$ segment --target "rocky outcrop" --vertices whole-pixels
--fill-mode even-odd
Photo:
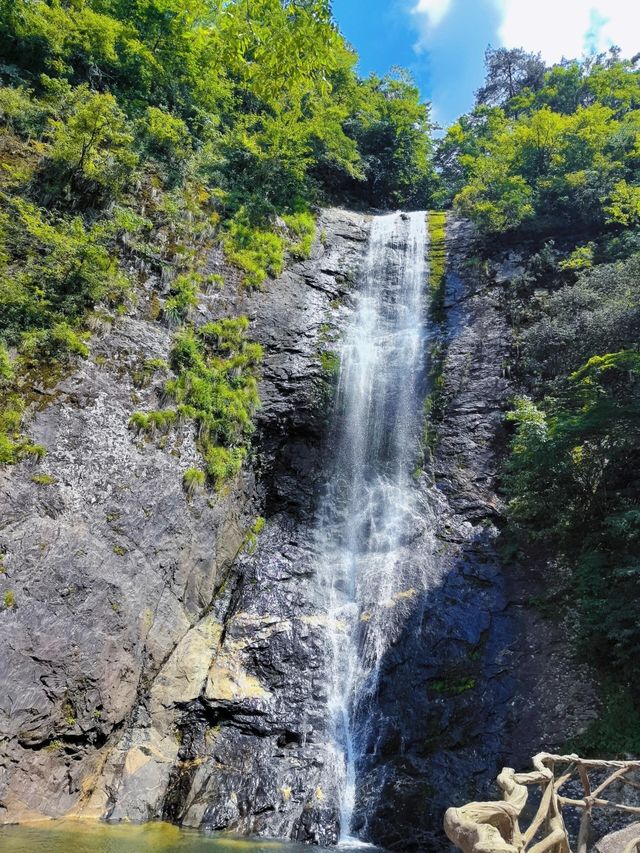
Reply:
[[[12,589],[16,606],[0,611],[0,822],[45,815],[81,814],[119,820],[167,819],[184,825],[327,843],[337,841],[340,807],[328,725],[324,600],[315,576],[314,523],[316,505],[332,450],[326,430],[332,394],[331,359],[321,357],[347,324],[369,229],[369,217],[333,210],[322,213],[314,254],[258,293],[246,293],[215,251],[208,271],[225,273],[226,287],[203,298],[195,322],[227,314],[249,314],[252,337],[264,344],[265,356],[254,457],[237,481],[221,494],[202,492],[187,500],[182,489],[181,472],[198,461],[193,436],[185,427],[166,439],[143,441],[126,429],[132,411],[158,407],[162,380],[149,360],[167,358],[171,332],[148,316],[152,294],[133,316],[117,318],[95,331],[91,358],[53,388],[37,387],[30,434],[50,451],[38,470],[24,463],[0,474],[0,548],[5,555],[0,594]],[[503,513],[497,478],[506,439],[504,412],[513,387],[508,375],[511,337],[501,307],[501,288],[511,272],[507,265],[487,276],[472,272],[473,236],[466,224],[449,222],[445,319],[433,333],[446,353],[441,379],[447,405],[436,454],[415,485],[424,514],[403,539],[403,572],[430,578],[426,589],[408,583],[406,593],[389,602],[389,647],[380,664],[377,683],[355,724],[365,742],[357,769],[355,831],[392,851],[441,851],[447,848],[441,829],[445,807],[484,797],[501,766],[525,767],[539,750],[552,750],[583,725],[590,676],[567,652],[567,629],[531,603],[544,587],[543,564],[505,563],[495,548]],[[266,528],[256,543],[247,533],[258,515],[267,516]]]
[[[390,850],[440,852],[448,848],[441,829],[445,807],[494,797],[493,781],[502,767],[527,768],[536,752],[556,749],[585,726],[597,702],[588,668],[574,660],[569,627],[534,604],[547,590],[548,567],[544,560],[506,561],[496,548],[504,511],[498,479],[507,439],[504,415],[516,387],[509,378],[511,335],[502,307],[502,291],[512,275],[513,259],[484,272],[473,260],[477,253],[470,225],[450,218],[447,231],[447,268],[444,318],[435,334],[435,349],[446,352],[440,378],[445,404],[432,466],[422,475],[419,486],[434,514],[432,529],[411,543],[415,561],[431,559],[430,587],[404,607],[401,635],[382,662],[377,700],[371,713],[370,739],[358,772],[359,778],[356,829],[365,837]]]
[[[291,518],[310,514],[328,386],[319,355],[329,330],[340,325],[366,239],[367,218],[330,210],[322,215],[313,258],[290,269],[262,293],[247,294],[216,252],[210,259],[211,271],[224,272],[228,285],[219,293],[203,297],[196,322],[227,314],[247,313],[252,320],[252,336],[266,347],[255,461],[223,494],[201,493],[188,502],[182,488],[182,472],[199,459],[188,428],[160,441],[137,440],[126,426],[133,410],[157,408],[163,382],[151,360],[167,358],[172,333],[149,317],[155,300],[151,291],[135,314],[103,323],[93,337],[91,358],[53,388],[37,388],[30,434],[49,449],[46,460],[36,469],[24,464],[2,471],[0,483],[0,547],[4,555],[0,594],[12,590],[15,605],[0,611],[0,822],[73,813],[140,820],[165,816],[192,825],[231,826],[249,831],[289,834],[307,804],[321,814],[323,795],[310,768],[321,765],[310,737],[322,699],[320,682],[309,677],[318,660],[313,601],[305,603],[304,541],[292,541]],[[236,763],[242,741],[268,746],[273,782],[255,777],[250,764]],[[265,507],[273,517],[256,561],[240,558],[250,526]],[[314,838],[313,809],[306,809],[298,833]],[[269,822],[256,817],[276,805],[284,815]],[[210,783],[219,791],[210,810],[203,801]],[[229,767],[229,781],[209,777]],[[201,754],[219,742],[207,765]],[[279,562],[269,559],[271,541]]]

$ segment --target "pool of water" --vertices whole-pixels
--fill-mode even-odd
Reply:
[[[326,848],[310,848],[304,845],[267,840],[253,840],[227,835],[205,835],[198,832],[182,830],[172,825],[163,823],[141,825],[123,824],[113,825],[63,821],[57,821],[35,826],[13,826],[0,828],[0,850],[4,853],[308,853],[312,850],[326,850]],[[356,843],[352,844],[347,843],[339,847],[340,853],[376,853],[376,848]]]

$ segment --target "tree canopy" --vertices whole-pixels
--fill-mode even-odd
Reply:
[[[479,90],[476,109],[453,124],[440,144],[436,157],[441,172],[445,194],[462,214],[473,219],[485,233],[496,235],[524,228],[550,231],[559,227],[604,228],[610,224],[635,225],[640,222],[638,195],[640,180],[640,69],[634,61],[620,59],[616,53],[580,62],[566,62],[545,71],[539,57],[502,49],[487,52],[488,76],[486,85]]]

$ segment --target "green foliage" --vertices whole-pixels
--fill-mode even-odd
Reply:
[[[151,153],[162,158],[170,163],[177,161],[186,161],[191,154],[191,137],[186,123],[181,119],[155,106],[149,106],[147,110],[145,131],[146,143]]]
[[[22,397],[17,392],[5,389],[0,391],[0,465],[13,464],[23,459],[28,458],[39,460],[43,458],[46,453],[44,446],[33,443],[21,433],[24,404]]]
[[[198,302],[198,296],[202,282],[202,276],[192,273],[179,275],[172,283],[169,290],[169,296],[164,305],[163,314],[171,325],[177,325],[185,321],[191,308],[196,306]]]
[[[265,528],[266,520],[263,516],[257,517],[245,539],[245,550],[249,555],[253,555],[257,549],[258,538]]]
[[[595,227],[640,224],[638,187],[640,183],[640,162],[637,140],[640,129],[640,71],[632,63],[613,57],[566,64],[540,73],[540,58],[503,49],[488,52],[488,82],[478,95],[479,101],[474,112],[455,123],[439,146],[437,155],[448,197],[453,197],[460,212],[472,218],[486,234],[498,234],[525,226],[544,230],[571,222],[582,227]]]
[[[446,213],[438,211],[431,211],[428,216],[429,252],[429,287],[431,299],[431,312],[434,320],[439,321],[443,319],[443,311],[445,294],[446,252],[446,226],[447,220]]]
[[[513,555],[526,540],[537,540],[571,570],[570,596],[578,617],[580,650],[611,680],[610,695],[603,714],[576,747],[613,754],[637,750],[640,667],[640,633],[630,604],[640,596],[638,482],[640,431],[640,72],[637,61],[621,60],[617,52],[545,69],[538,56],[501,48],[487,52],[487,81],[478,93],[475,110],[455,123],[438,144],[435,159],[441,175],[442,198],[476,223],[487,247],[523,236],[536,243],[521,272],[502,288],[501,299],[514,328],[514,360],[508,364],[524,393],[515,400],[506,420],[513,430],[503,482],[508,500],[509,523],[502,540]]]
[[[567,746],[568,751],[585,756],[599,757],[606,755],[623,760],[640,753],[640,712],[634,703],[628,691],[615,685],[608,685],[605,694],[604,709],[596,720],[590,724],[586,730],[571,741]]]
[[[13,343],[19,343],[22,334],[33,331],[41,332],[59,327],[47,346],[54,346],[57,340],[65,351],[70,348],[69,323],[79,320],[86,310],[102,299],[118,299],[127,291],[128,281],[109,251],[112,236],[101,222],[87,227],[80,218],[58,218],[47,214],[32,203],[18,197],[12,198],[0,195],[0,301],[3,309],[0,318],[0,336]],[[80,351],[74,344],[70,349]]]
[[[616,183],[611,190],[609,201],[605,209],[608,221],[614,223],[625,226],[637,225],[640,224],[640,186],[630,185],[624,180]]]
[[[246,456],[253,427],[252,416],[259,403],[256,374],[262,355],[261,346],[246,340],[248,318],[238,317],[208,323],[196,329],[185,329],[176,336],[171,353],[171,367],[177,376],[165,383],[165,397],[175,403],[175,408],[146,413],[136,412],[130,420],[131,429],[151,435],[166,432],[179,421],[192,422],[196,427],[197,444],[204,460],[206,476],[218,490],[238,473]],[[191,468],[185,475],[184,483],[188,493],[196,487],[204,473]]]
[[[423,467],[431,458],[437,446],[439,423],[443,416],[445,407],[444,384],[444,365],[446,357],[446,345],[441,326],[445,320],[444,306],[446,281],[447,257],[446,234],[447,218],[446,213],[439,211],[431,211],[428,217],[429,251],[429,279],[430,313],[433,326],[432,340],[429,352],[428,393],[424,401],[423,414],[424,419],[420,450],[422,458],[413,475],[417,478],[423,473]]]
[[[205,472],[197,468],[190,468],[183,474],[183,487],[188,497],[191,498],[199,488],[203,488],[206,481],[206,476]]]
[[[34,100],[29,90],[24,86],[19,85],[15,87],[0,86],[0,121],[18,134],[27,135],[42,129],[43,119],[47,112],[38,102]]]
[[[510,498],[509,509],[512,526],[556,545],[574,569],[574,591],[581,620],[581,645],[613,678],[632,685],[638,684],[640,652],[640,630],[628,604],[640,595],[640,570],[637,557],[640,540],[640,515],[637,502],[636,473],[640,459],[640,354],[632,349],[593,357],[563,381],[559,395],[545,398],[539,407],[526,399],[518,400],[509,418],[516,425],[505,483]],[[637,701],[635,686],[631,695]]]
[[[361,156],[361,163],[356,178],[364,177],[365,185],[357,186],[357,179],[351,182],[351,191],[377,206],[425,207],[436,186],[437,180],[431,161],[430,118],[428,106],[420,101],[419,91],[405,71],[397,71],[382,78],[374,76],[358,83],[352,90],[353,105],[345,126],[355,141]]]
[[[560,270],[578,272],[584,270],[589,269],[593,266],[595,243],[590,243],[584,246],[580,246],[573,250],[569,257],[559,263]]]
[[[15,376],[14,366],[6,346],[0,342],[0,388],[7,387],[13,380]]]
[[[485,55],[485,61],[487,72],[485,84],[476,94],[477,104],[498,105],[509,105],[516,110],[527,93],[539,91],[542,87],[546,69],[540,55],[528,54],[521,49],[510,49],[504,48],[494,49],[488,48]]]
[[[229,222],[223,238],[223,242],[227,258],[245,272],[245,283],[247,287],[260,288],[269,275],[278,276],[284,268],[285,248],[284,239],[277,233],[252,225],[245,209],[241,208]]]
[[[298,260],[304,260],[310,258],[316,233],[316,225],[314,217],[309,213],[304,212],[282,217],[285,223],[294,236],[294,240],[289,248],[291,255]]]
[[[634,254],[627,260],[611,264],[597,264],[591,269],[581,272],[578,279],[560,287],[545,300],[533,323],[523,310],[522,322],[527,325],[521,333],[523,367],[529,377],[537,381],[545,381],[576,371],[595,353],[614,352],[634,345],[640,338],[640,254]],[[547,281],[555,281],[557,274],[553,272],[555,262],[548,254],[542,274]],[[535,276],[531,282],[534,287],[540,282]],[[570,255],[571,260],[575,257],[575,252]]]
[[[64,361],[71,356],[87,357],[89,351],[85,341],[88,337],[87,333],[78,334],[68,323],[63,322],[55,324],[52,328],[36,330],[24,333],[21,340],[20,350],[23,355],[30,360],[56,359],[60,361]]]
[[[322,370],[326,377],[333,380],[337,379],[340,372],[340,358],[338,354],[332,351],[327,350],[323,350],[319,355]]]
[[[452,695],[461,695],[476,688],[477,682],[477,678],[463,676],[457,677],[453,676],[446,679],[433,680],[430,684],[432,690],[437,693]]]
[[[137,432],[145,433],[151,436],[155,435],[156,433],[165,434],[176,424],[178,417],[176,412],[172,410],[160,410],[147,413],[139,412],[135,412],[131,417],[129,421],[129,427]]]
[[[224,233],[223,242],[227,258],[245,272],[244,283],[248,288],[260,288],[268,276],[279,276],[284,268],[286,249],[294,259],[303,260],[310,257],[316,231],[315,220],[309,212],[302,212],[284,216],[283,221],[286,226],[288,234],[271,231],[252,223],[246,208],[241,208],[229,222]]]
[[[33,451],[18,425],[24,374],[51,360],[65,364],[87,355],[86,315],[102,302],[122,314],[133,295],[135,269],[143,282],[150,270],[171,283],[164,306],[155,294],[150,314],[176,326],[187,321],[204,283],[197,273],[214,241],[220,240],[229,260],[241,269],[248,287],[257,287],[283,270],[286,256],[308,259],[315,238],[314,205],[325,198],[348,194],[375,195],[377,204],[409,202],[421,207],[434,179],[429,159],[429,113],[410,80],[402,74],[362,81],[355,73],[356,57],[334,25],[327,0],[283,4],[280,0],[238,0],[222,3],[205,0],[73,0],[0,0],[0,276],[0,354],[9,346],[19,353],[12,361],[14,378],[0,377],[0,460],[14,461]],[[210,469],[238,469],[241,453],[239,447],[228,458],[216,450]],[[150,429],[163,429],[167,425],[152,421]],[[0,355],[3,374],[8,361]]]
[[[62,117],[50,120],[50,137],[51,145],[48,155],[54,180],[59,192],[68,191],[69,186],[85,196],[107,191],[111,197],[117,196],[131,177],[138,158],[132,147],[133,137],[129,131],[126,117],[113,95],[92,92],[83,84],[75,89],[68,99]]]
[[[3,600],[3,604],[5,609],[11,609],[15,607],[15,595],[13,591],[9,590],[4,593]]]
[[[57,482],[56,478],[50,475],[46,474],[37,474],[31,476],[31,481],[39,485],[51,485]]]

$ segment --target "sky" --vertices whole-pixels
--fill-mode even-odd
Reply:
[[[383,75],[391,66],[398,65],[411,69],[425,99],[432,101],[434,118],[443,128],[472,107],[475,93],[484,79],[484,53],[487,46],[522,47],[531,52],[540,52],[548,64],[606,50],[614,44],[621,48],[624,56],[633,56],[640,51],[640,0],[333,0],[334,17],[344,34],[360,55],[360,71],[364,74],[375,72]]]

